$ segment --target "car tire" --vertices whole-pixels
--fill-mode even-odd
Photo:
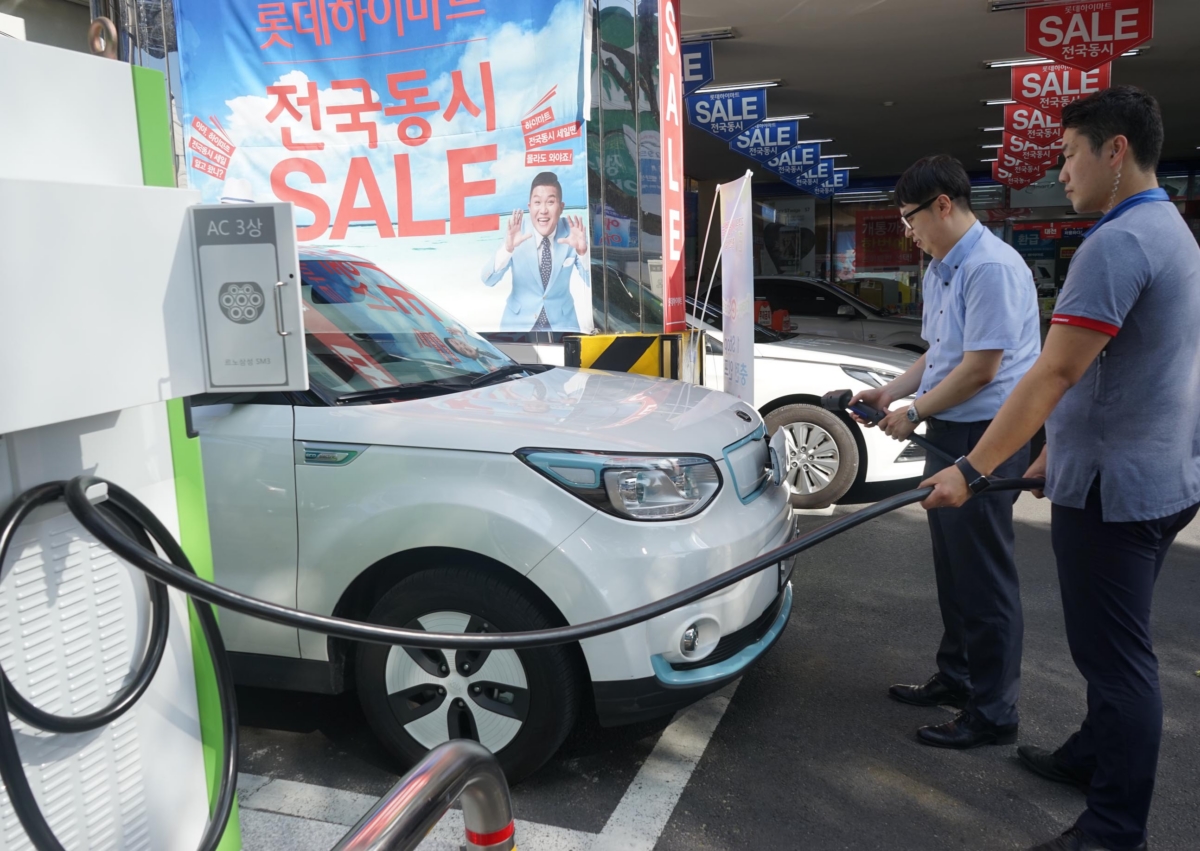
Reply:
[[[814,405],[800,403],[786,405],[772,411],[764,418],[769,434],[774,435],[779,428],[788,429],[794,438],[797,456],[792,461],[798,465],[788,474],[787,485],[790,490],[790,501],[794,508],[813,509],[824,508],[834,503],[847,493],[856,480],[860,463],[859,448],[849,427],[833,413]]]
[[[434,747],[452,738],[471,738],[494,752],[511,784],[517,782],[542,766],[562,744],[578,716],[581,687],[572,649],[562,646],[526,650],[472,651],[407,650],[380,645],[359,644],[356,654],[355,678],[360,702],[373,731],[405,772]],[[558,625],[514,583],[495,571],[463,567],[439,567],[417,573],[392,587],[370,611],[370,622],[440,632],[511,632],[547,629]]]

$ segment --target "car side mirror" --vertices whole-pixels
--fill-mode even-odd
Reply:
[[[852,317],[856,315],[856,312],[853,306],[842,304],[837,309],[837,315],[841,317]]]

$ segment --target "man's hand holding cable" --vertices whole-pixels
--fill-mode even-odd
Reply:
[[[908,412],[913,406],[909,405],[891,412],[880,422],[880,427],[883,432],[897,441],[907,440],[913,433],[919,424],[909,419]]]
[[[889,386],[882,387],[861,391],[853,396],[850,403],[851,406],[861,404],[886,413],[893,400],[889,392]],[[876,423],[868,421],[851,412],[850,412],[853,419],[861,425],[869,428],[874,427]]]

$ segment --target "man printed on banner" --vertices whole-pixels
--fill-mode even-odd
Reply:
[[[511,271],[512,289],[507,301],[500,327],[501,331],[539,331],[580,332],[581,328],[571,290],[571,281],[577,277],[585,287],[591,287],[586,229],[580,216],[563,218],[564,205],[561,185],[555,173],[544,171],[535,176],[531,184],[527,228],[524,211],[514,210],[509,220],[504,243],[483,269],[481,277],[485,286],[494,287]]]

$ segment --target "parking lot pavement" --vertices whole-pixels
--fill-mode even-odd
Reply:
[[[633,729],[605,730],[586,720],[547,767],[513,790],[521,849],[687,851],[772,848],[934,850],[945,849],[1023,849],[1068,827],[1085,803],[1081,793],[1035,778],[1017,765],[1014,747],[991,747],[963,753],[926,748],[913,739],[916,727],[948,718],[948,710],[907,707],[885,697],[889,683],[922,680],[933,672],[933,653],[940,631],[924,513],[913,506],[832,540],[800,558],[793,576],[796,600],[789,628],[775,648],[730,691],[713,696],[688,715]],[[351,814],[388,790],[396,778],[370,737],[353,695],[333,698],[239,689],[242,714],[243,826],[247,849],[325,849],[344,833]],[[1161,665],[1166,724],[1151,830],[1155,851],[1194,851],[1200,831],[1200,629],[1200,527],[1197,522],[1180,537],[1158,583],[1154,637]],[[1055,746],[1076,727],[1084,710],[1084,686],[1067,652],[1049,534],[1049,504],[1023,496],[1017,507],[1017,550],[1026,620],[1021,742]],[[423,847],[433,851],[457,849],[461,824],[453,813]],[[812,528],[828,520],[805,516],[801,527]]]

